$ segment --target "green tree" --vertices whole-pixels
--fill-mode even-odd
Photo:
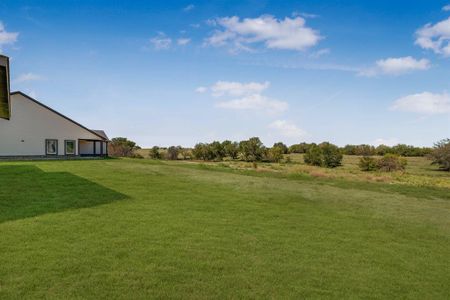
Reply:
[[[304,162],[307,164],[317,166],[332,168],[336,167],[341,166],[341,163],[343,156],[340,150],[337,146],[332,144],[328,142],[324,142],[319,145],[311,145],[308,151],[304,156]]]
[[[187,160],[192,158],[192,150],[188,148],[182,148],[180,151],[181,154],[183,158],[183,160]]]
[[[222,160],[225,155],[225,151],[223,145],[219,141],[215,141],[208,145],[208,146],[211,153],[214,160]]]
[[[323,155],[323,165],[326,167],[330,168],[334,168],[343,165],[341,164],[343,157],[343,156],[340,150],[337,146],[327,142],[325,142],[320,145]]]
[[[310,144],[303,142],[299,144],[294,144],[290,146],[288,152],[291,153],[304,153],[308,152],[308,151],[310,147],[316,145],[313,143],[314,144]]]
[[[385,154],[392,153],[392,148],[386,145],[382,144],[377,147],[376,147],[375,151],[376,155],[384,156]]]
[[[135,150],[140,149],[140,147],[136,145],[136,143],[124,137],[115,137],[117,138],[112,138],[110,144],[109,142],[109,147],[108,152],[110,156],[123,157],[133,157],[135,154]]]
[[[195,145],[193,151],[192,150],[193,156],[197,159],[205,160],[210,160],[208,145],[203,143],[199,143]]]
[[[287,154],[288,152],[288,148],[285,144],[281,142],[278,142],[274,144],[272,148],[275,148],[276,147],[281,149],[283,154]]]
[[[432,159],[432,164],[436,164],[439,165],[440,169],[446,171],[450,171],[450,139],[443,139],[435,144],[433,149],[431,153],[429,154],[429,158]]]
[[[374,171],[378,169],[378,160],[372,157],[368,156],[365,156],[360,158],[358,165],[361,171]]]
[[[226,141],[222,142],[222,146],[225,152],[225,156],[235,159],[238,157],[239,149],[239,145],[237,142],[233,142],[228,140],[224,140]]]
[[[323,164],[323,153],[322,148],[316,145],[312,145],[304,155],[304,162],[309,165],[318,166],[322,166]]]
[[[161,159],[161,154],[159,150],[159,147],[157,146],[155,146],[151,148],[149,152],[149,157],[153,159]]]
[[[181,148],[180,146],[171,146],[167,149],[166,158],[169,160],[176,160],[178,159],[178,155]]]
[[[381,159],[379,159],[377,163],[378,167],[379,170],[387,172],[398,171],[404,170],[407,164],[407,163],[406,159],[402,158],[396,154],[391,154],[389,153],[384,155]]]
[[[280,162],[283,158],[284,150],[286,150],[282,147],[273,145],[275,146],[267,150],[267,160],[271,161],[272,162]]]
[[[239,144],[239,151],[243,160],[248,161],[261,161],[264,151],[264,146],[258,137],[253,137],[248,140],[242,141]]]

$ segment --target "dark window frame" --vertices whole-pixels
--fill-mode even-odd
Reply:
[[[50,156],[54,156],[58,155],[58,149],[59,143],[58,139],[45,139],[45,154]],[[48,153],[48,142],[51,141],[56,141],[56,153]]]
[[[9,81],[9,60],[7,60],[7,62],[5,66],[1,65],[0,67],[3,71],[4,68],[5,80],[5,92],[4,90],[5,93],[7,110],[7,115],[5,116],[0,116],[0,118],[8,120],[12,119],[11,118],[11,107],[10,100]],[[3,81],[3,78],[0,78],[1,81]],[[1,90],[0,93],[2,92]]]
[[[64,151],[65,155],[69,156],[73,156],[76,155],[76,140],[64,140]],[[73,153],[67,153],[67,142],[72,142],[73,144]]]

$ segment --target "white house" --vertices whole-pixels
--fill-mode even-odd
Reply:
[[[21,92],[10,92],[9,58],[0,54],[0,157],[8,157],[12,156],[19,157],[31,156],[42,157],[87,156],[107,156],[108,138],[104,131],[89,129]]]

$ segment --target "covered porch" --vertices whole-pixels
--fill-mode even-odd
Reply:
[[[97,140],[83,139],[79,139],[78,142],[78,150],[79,156],[108,156],[108,143],[107,141]]]

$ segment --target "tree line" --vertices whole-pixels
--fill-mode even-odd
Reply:
[[[384,145],[376,147],[369,145],[347,145],[341,148],[329,142],[317,143],[301,143],[288,146],[282,142],[278,142],[267,148],[261,141],[259,137],[253,137],[239,142],[227,140],[222,142],[216,141],[209,143],[198,143],[192,148],[186,148],[179,146],[171,146],[167,148],[155,146],[148,151],[148,157],[155,159],[166,159],[170,160],[189,159],[208,161],[221,161],[225,159],[252,162],[291,162],[290,157],[285,154],[299,153],[303,154],[304,162],[309,165],[332,168],[342,166],[343,155],[354,155],[363,156],[359,162],[360,170],[367,171],[382,170],[386,171],[403,170],[406,165],[406,160],[401,157],[416,156],[427,156],[442,169],[448,171],[450,170],[450,138],[437,142],[433,148],[421,147],[415,147],[410,145],[400,144],[391,147]],[[112,138],[109,148],[109,152],[111,156],[143,158],[142,154],[136,152],[141,148],[127,138]],[[371,156],[382,156],[382,158],[375,158]]]

